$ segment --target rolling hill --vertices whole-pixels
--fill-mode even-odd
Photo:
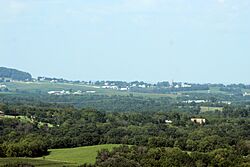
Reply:
[[[2,67],[0,67],[0,78],[4,78],[1,80],[6,79],[8,79],[20,81],[30,81],[32,79],[32,75],[29,73],[25,72],[10,68]]]

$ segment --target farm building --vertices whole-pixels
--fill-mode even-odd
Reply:
[[[96,91],[86,91],[86,93],[96,93]]]
[[[206,119],[202,118],[191,118],[192,123],[193,122],[201,125],[206,123]]]
[[[169,124],[174,123],[170,120],[165,120],[165,123]]]
[[[250,93],[246,92],[242,95],[245,96],[250,96]]]
[[[120,88],[121,91],[126,91],[130,89],[127,87],[123,88]]]

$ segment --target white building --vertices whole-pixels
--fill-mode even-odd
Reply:
[[[233,103],[230,101],[221,101],[220,103],[231,105]]]
[[[60,91],[49,91],[48,94],[53,95],[67,95],[71,94],[70,91],[67,91],[64,90]]]
[[[51,80],[50,83],[57,83],[57,80]]]
[[[73,95],[82,95],[83,93],[83,92],[79,90],[75,92],[74,91]]]
[[[136,84],[132,84],[131,88],[132,87],[136,87],[138,85]]]
[[[118,87],[116,86],[102,86],[103,89],[114,89],[118,90]]]
[[[170,124],[174,122],[170,120],[165,120],[165,123]]]
[[[191,118],[191,121],[198,124],[202,124],[201,125],[206,123],[206,119],[200,118]]]
[[[96,91],[86,91],[86,93],[96,93]]]
[[[246,92],[242,95],[245,96],[250,96],[250,93]]]
[[[191,88],[193,86],[185,83],[183,83],[182,82],[181,87],[186,88]]]
[[[125,88],[120,88],[121,91],[128,91],[130,89],[127,87]]]
[[[203,100],[189,100],[187,101],[182,101],[185,103],[194,103],[192,102],[199,103],[205,103],[209,101]]]
[[[4,89],[8,87],[5,85],[0,85],[0,89]]]
[[[179,85],[175,85],[174,88],[179,88],[180,86]]]
[[[142,85],[138,85],[138,87],[142,88],[146,88],[146,85],[144,84]]]

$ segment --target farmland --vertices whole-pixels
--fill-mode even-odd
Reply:
[[[78,165],[86,163],[89,164],[94,164],[96,159],[97,153],[99,151],[103,149],[113,150],[112,149],[112,148],[120,146],[116,144],[108,144],[106,145],[89,146],[83,147],[72,148],[60,149],[52,149],[48,151],[51,153],[47,156],[45,156],[46,161],[47,160],[60,161],[64,161],[72,164],[76,164]]]
[[[187,162],[176,162],[174,166],[182,166],[188,162],[193,166],[201,161],[209,165],[230,162],[231,166],[247,163],[248,147],[249,111],[248,96],[243,96],[238,89],[222,88],[211,85],[208,90],[188,90],[184,88],[177,91],[172,88],[163,88],[159,87],[159,91],[153,88],[136,88],[139,90],[119,90],[81,83],[22,82],[21,82],[8,82],[3,83],[8,87],[8,91],[2,91],[0,95],[0,111],[3,111],[0,120],[1,125],[0,132],[4,135],[0,136],[0,153],[2,158],[0,165],[13,163],[30,164],[37,166],[75,166],[91,164],[95,166],[105,166],[105,164],[125,164],[144,163],[142,159],[146,157],[146,162],[161,163],[150,157],[157,155],[175,160],[181,154]],[[205,118],[206,123],[202,126],[189,120],[195,117]],[[134,147],[124,148],[122,147],[109,151],[120,145],[133,145]],[[217,160],[220,154],[224,155],[231,154],[232,156]],[[209,160],[202,159],[203,155],[212,158]],[[49,94],[52,92],[64,92],[61,94]],[[31,157],[29,158],[13,158],[15,157]],[[179,154],[172,157],[172,153]],[[220,129],[228,129],[221,132]],[[170,163],[162,159],[166,164]],[[197,160],[196,151],[199,155]],[[167,90],[173,89],[173,92]],[[159,148],[168,148],[163,150]],[[96,153],[101,150],[100,154]],[[167,119],[170,123],[166,123]],[[238,163],[235,159],[239,159]]]
[[[46,93],[50,91],[54,91],[69,90],[76,91],[80,90],[84,92],[87,91],[96,91],[97,96],[98,95],[110,95],[108,96],[116,95],[127,96],[131,94],[135,96],[140,96],[156,98],[163,97],[177,97],[177,94],[168,94],[148,93],[144,93],[134,92],[122,91],[110,89],[98,88],[94,86],[87,85],[81,84],[63,83],[59,83],[39,82],[12,82],[10,83],[6,83],[11,92],[6,92],[5,94],[17,93],[28,92],[26,93],[44,94],[48,94]]]
[[[201,107],[201,112],[214,111],[222,111],[223,108],[221,107],[211,107],[207,106],[209,107],[205,106],[201,106],[200,109]]]

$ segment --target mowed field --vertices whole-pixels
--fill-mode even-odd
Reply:
[[[84,91],[93,90],[93,88],[90,88],[81,84],[75,84],[59,83],[41,82],[11,82],[9,83],[5,83],[5,84],[11,91],[15,91],[17,90],[21,91],[25,91],[33,93],[39,92],[46,93],[49,91],[57,91],[66,90],[70,90],[70,89],[75,91],[80,90]]]
[[[223,107],[213,107],[201,106],[200,109],[201,107],[201,112],[214,111],[222,111],[223,109]]]
[[[53,149],[49,150],[50,152],[51,153],[47,156],[38,158],[0,158],[0,166],[7,165],[5,164],[22,163],[31,164],[36,166],[43,167],[51,167],[74,166],[78,166],[84,164],[84,163],[93,164],[95,163],[97,154],[99,150],[106,149],[111,150],[115,147],[116,147],[120,146],[117,144],[109,144],[105,145],[101,145],[91,146],[72,148],[60,149]]]
[[[108,144],[104,145],[90,146],[73,148],[59,149],[53,149],[49,150],[50,152],[50,154],[44,158],[46,159],[44,160],[51,160],[61,162],[66,162],[72,164],[78,165],[86,163],[93,164],[95,163],[97,154],[99,150],[106,149],[111,150],[115,147],[117,147],[120,145],[116,144]]]

